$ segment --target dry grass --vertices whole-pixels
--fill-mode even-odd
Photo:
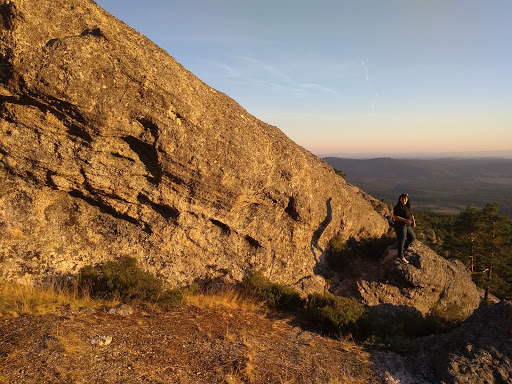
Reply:
[[[76,355],[80,354],[83,349],[84,349],[82,341],[76,333],[70,331],[70,333],[59,335],[57,339],[59,343],[62,347],[66,355]]]
[[[44,286],[40,285],[33,286],[23,285],[7,282],[0,282],[0,316],[4,316],[15,317],[26,314],[33,315],[43,315],[56,313],[65,309],[74,309],[82,307],[98,308],[106,305],[106,301],[94,300],[87,295],[79,295],[76,288],[69,288],[57,283],[52,283]],[[109,302],[110,305],[116,305],[112,302]]]
[[[253,298],[248,297],[232,289],[214,293],[198,293],[187,295],[185,297],[185,303],[200,308],[218,308],[235,309],[254,312],[265,312],[266,310],[264,303],[260,302]]]
[[[171,309],[162,307],[143,305],[128,317],[109,315],[106,310],[90,311],[81,308],[102,308],[113,304],[81,297],[74,291],[54,285],[48,288],[20,286],[2,283],[0,289],[0,333],[0,384],[15,382],[33,383],[46,382],[58,383],[71,382],[79,384],[92,382],[141,384],[162,382],[199,383],[284,383],[288,384],[325,383],[351,383],[372,384],[377,382],[370,369],[369,353],[349,340],[334,340],[303,330],[296,324],[290,324],[287,318],[278,318],[274,312],[268,312],[263,304],[232,290],[213,293],[187,294],[183,305]],[[113,341],[106,347],[99,347],[90,343],[93,335],[110,335]]]

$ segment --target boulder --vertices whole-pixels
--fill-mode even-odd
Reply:
[[[121,256],[135,256],[145,269],[180,286],[197,280],[222,276],[238,282],[249,269],[258,269],[273,280],[305,290],[323,289],[314,272],[330,239],[338,233],[345,239],[380,235],[388,229],[388,224],[359,193],[358,189],[347,185],[328,164],[294,143],[277,128],[257,119],[226,95],[208,86],[184,68],[166,52],[89,0],[18,0],[0,5],[0,208],[0,278],[28,282],[48,276],[73,274],[86,264],[95,264]]]
[[[431,382],[468,384],[479,383],[512,383],[512,303],[507,300],[494,305],[485,305],[480,308],[459,327],[447,334],[430,336],[417,340],[417,350],[409,356],[408,360],[416,372]]]
[[[403,311],[412,312],[424,315],[431,314],[450,320],[458,321],[466,319],[480,305],[480,297],[476,286],[471,279],[471,274],[461,262],[456,260],[447,260],[438,255],[424,244],[416,240],[405,252],[408,264],[398,259],[396,249],[388,249],[379,262],[364,268],[363,272],[355,277],[340,281],[332,290],[339,295],[351,295],[355,297],[362,303],[373,308],[382,314],[390,316],[399,316]]]

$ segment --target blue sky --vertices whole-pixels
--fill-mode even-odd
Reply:
[[[236,0],[96,0],[100,6],[152,40],[207,84],[229,95],[254,116],[279,128],[295,142],[318,155],[330,153],[408,153],[486,151],[512,151],[512,0],[477,1],[471,0]]]

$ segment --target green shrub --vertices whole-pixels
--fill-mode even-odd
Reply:
[[[338,234],[332,238],[329,242],[329,250],[334,252],[344,250],[346,247],[346,242],[345,237],[340,234]]]
[[[358,260],[358,255],[356,251],[350,247],[345,245],[343,247],[330,250],[327,254],[327,261],[329,268],[334,271],[351,270],[353,266],[351,265]]]
[[[143,270],[138,266],[135,258],[129,257],[122,257],[117,260],[109,261],[101,265],[94,266],[88,265],[83,267],[78,274],[78,284],[81,289],[88,292],[92,297],[113,298],[117,298],[125,302],[130,302],[134,300],[148,301],[171,305],[176,305],[180,303],[183,297],[181,291],[176,289],[167,289],[166,285],[164,281],[155,277],[148,272]]]
[[[359,255],[363,257],[371,258],[375,259],[381,257],[387,247],[396,242],[396,237],[384,234],[380,237],[376,237],[363,239],[359,240],[357,248],[356,248]]]
[[[336,174],[344,179],[346,179],[346,173],[341,170],[334,168],[333,168]]]
[[[382,318],[370,309],[366,309],[364,313],[357,321],[353,328],[352,335],[355,339],[368,345],[390,349],[399,352],[409,351],[414,345],[410,335],[403,332],[403,322],[396,323]]]
[[[331,294],[310,294],[308,298],[306,306],[306,315],[309,321],[315,326],[328,333],[337,334],[345,334],[353,332],[356,328],[357,322],[364,316],[365,312],[364,308],[351,298],[337,297]]]
[[[397,351],[406,351],[412,349],[413,343],[408,336],[401,333],[394,324],[381,318],[373,312],[366,309],[356,302],[353,298],[337,297],[330,294],[325,295],[317,294],[309,295],[306,307],[306,314],[311,326],[330,334],[339,335],[345,335],[350,334],[357,340],[367,344],[391,349]]]
[[[465,320],[467,316],[464,310],[464,306],[459,303],[451,303],[444,307],[436,306],[434,307],[429,314],[425,316],[423,328],[434,333],[447,332],[458,326]]]
[[[433,315],[429,315],[425,316],[418,312],[410,311],[411,312],[404,311],[399,317],[392,321],[384,319],[370,309],[358,320],[356,329],[353,335],[357,340],[364,341],[369,344],[390,349],[399,352],[410,350],[414,345],[413,339],[437,333],[450,331],[456,324],[447,322],[440,318]]]
[[[296,309],[303,306],[303,301],[301,298],[299,293],[294,289],[282,284],[273,283],[263,275],[262,271],[258,271],[254,272],[250,272],[243,280],[241,284],[241,289],[245,294],[256,298],[265,302],[268,306],[283,309]]]
[[[384,235],[379,238],[373,238],[361,239],[356,242],[355,240],[350,243],[344,240],[344,238],[340,235],[336,235],[329,243],[329,248],[327,256],[327,261],[331,269],[336,271],[358,269],[360,262],[365,259],[374,259],[380,257],[388,246],[394,243],[396,240],[393,236]]]

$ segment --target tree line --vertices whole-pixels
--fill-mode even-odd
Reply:
[[[508,216],[500,215],[498,203],[491,203],[480,209],[470,204],[465,210],[456,215],[444,215],[422,212],[416,212],[418,227],[418,237],[443,257],[460,259],[471,271],[475,284],[485,290],[486,301],[491,293],[501,299],[512,298],[512,221]]]

